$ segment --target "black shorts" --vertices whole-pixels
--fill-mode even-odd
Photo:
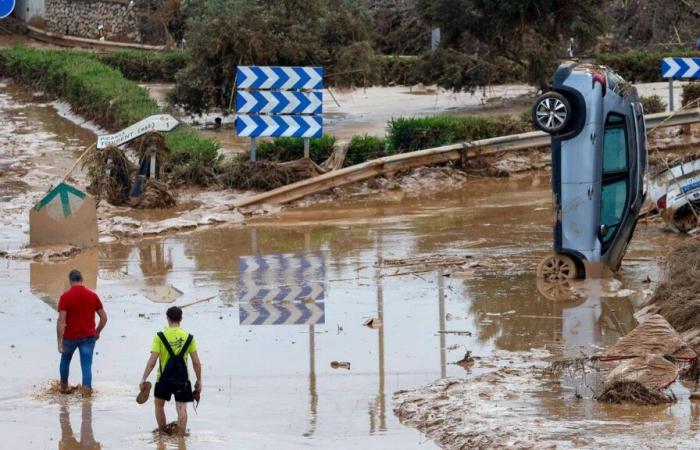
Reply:
[[[155,397],[169,402],[172,396],[174,396],[176,402],[193,402],[194,400],[191,384],[188,380],[184,389],[174,387],[171,384],[159,381],[155,383],[154,395]]]

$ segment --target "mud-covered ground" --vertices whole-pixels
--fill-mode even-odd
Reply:
[[[503,446],[579,448],[692,448],[698,438],[697,409],[688,400],[688,388],[674,384],[678,404],[649,408],[599,405],[579,377],[544,373],[548,357],[594,352],[611,344],[635,326],[634,314],[660,279],[659,262],[666,249],[683,239],[652,220],[640,224],[617,281],[589,290],[572,302],[553,302],[539,291],[534,274],[537,263],[551,248],[551,196],[546,153],[540,153],[532,171],[492,179],[451,169],[420,169],[394,180],[381,179],[301,202],[289,208],[195,230],[177,220],[216,222],[216,211],[190,205],[226,204],[232,199],[216,192],[183,192],[179,209],[167,213],[135,212],[112,208],[100,210],[101,245],[71,257],[52,260],[3,259],[0,268],[0,356],[8,367],[0,376],[0,432],[7,448],[200,449],[368,448],[372,449],[457,448],[449,437],[461,433],[488,448]],[[3,217],[0,251],[16,251],[26,243],[27,210],[94,139],[93,133],[57,116],[62,106],[6,86],[0,93],[0,152]],[[197,412],[190,411],[190,436],[182,442],[153,436],[152,405],[139,406],[133,401],[154,333],[165,325],[163,313],[170,304],[185,307],[184,327],[196,335],[204,368],[204,394]],[[56,299],[67,286],[66,273],[77,267],[102,298],[111,320],[97,345],[95,360],[95,396],[90,400],[57,395],[49,383],[58,376],[58,355],[55,350]],[[316,301],[280,303],[266,315],[249,302],[252,281],[270,289],[311,288]],[[250,256],[271,258],[283,267],[294,267],[302,259],[317,265],[302,273],[250,268]],[[434,417],[407,416],[407,400],[428,401]],[[168,233],[145,237],[143,230],[164,222],[177,225]],[[74,360],[71,382],[79,382],[78,362]],[[475,362],[457,365],[468,350]],[[521,155],[514,155],[503,164],[516,164]],[[82,173],[72,181],[82,187]]]

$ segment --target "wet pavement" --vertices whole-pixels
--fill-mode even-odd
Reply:
[[[50,262],[0,259],[0,357],[8,367],[0,376],[0,430],[5,448],[202,449],[237,448],[256,449],[337,448],[400,449],[437,447],[416,430],[400,424],[392,412],[391,397],[395,391],[423,386],[443,377],[461,377],[487,369],[476,366],[467,370],[455,364],[467,350],[484,358],[502,351],[529,351],[547,346],[563,347],[568,355],[612,343],[635,326],[633,315],[653,287],[644,280],[658,281],[661,275],[657,258],[682,238],[663,231],[658,223],[640,224],[620,274],[621,286],[590,292],[578,301],[558,302],[546,298],[536,289],[535,266],[551,247],[551,196],[547,174],[495,179],[473,179],[455,189],[397,201],[390,193],[371,198],[344,200],[293,209],[235,226],[222,226],[164,237],[103,244],[66,261]],[[190,411],[191,436],[184,441],[155,439],[152,403],[140,406],[133,401],[155,332],[165,326],[164,310],[171,304],[185,307],[183,326],[197,337],[204,375],[204,392],[197,412]],[[552,385],[550,391],[524,400],[517,411],[565,423],[582,420],[610,448],[624,448],[626,429],[650,427],[648,438],[673,433],[673,443],[690,449],[697,433],[697,411],[689,404],[685,387],[673,386],[681,401],[673,406],[651,408],[602,406],[587,398],[572,407],[573,381],[565,378]],[[45,386],[58,376],[58,354],[55,349],[56,299],[67,286],[66,273],[77,267],[102,298],[111,320],[97,345],[94,368],[96,394],[91,401],[46,394]],[[457,272],[443,269],[414,272],[386,266],[391,259],[448,254],[467,258],[467,268]],[[79,149],[80,138],[52,157],[46,180],[68,166]],[[68,128],[50,135],[36,134],[35,139],[56,143],[77,132],[59,120]],[[6,246],[23,233],[8,226],[0,236]],[[73,361],[71,382],[79,382],[78,360]],[[362,324],[373,317],[381,326],[370,328]],[[7,116],[17,121],[32,108]],[[350,368],[333,368],[333,362],[350,362]],[[53,122],[38,115],[35,122]],[[165,411],[174,419],[173,406]]]

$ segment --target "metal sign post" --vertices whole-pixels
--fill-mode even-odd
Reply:
[[[674,102],[673,81],[677,79],[700,79],[700,57],[668,57],[661,60],[661,73],[663,78],[669,78],[669,107],[670,111],[674,111]]]
[[[254,141],[255,137],[289,137],[304,138],[304,157],[309,158],[309,139],[321,137],[323,132],[322,110],[323,106],[323,69],[319,67],[283,67],[239,66],[236,73],[235,83],[236,91],[236,127],[237,137],[251,137],[251,160],[256,161],[256,145]]]

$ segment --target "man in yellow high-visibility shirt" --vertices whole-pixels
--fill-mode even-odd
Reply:
[[[160,361],[156,384],[154,391],[155,414],[159,430],[167,433],[164,405],[174,394],[178,418],[178,432],[180,436],[185,436],[187,421],[186,404],[194,401],[194,395],[189,378],[187,367],[188,355],[191,356],[193,368],[197,379],[194,390],[198,397],[202,389],[201,380],[201,364],[198,356],[196,343],[193,337],[179,326],[182,320],[182,310],[178,307],[172,307],[167,310],[168,327],[154,337],[151,354],[146,366],[140,386],[141,391],[140,398],[145,393],[144,403],[150,390],[150,384],[147,380],[157,361]]]

